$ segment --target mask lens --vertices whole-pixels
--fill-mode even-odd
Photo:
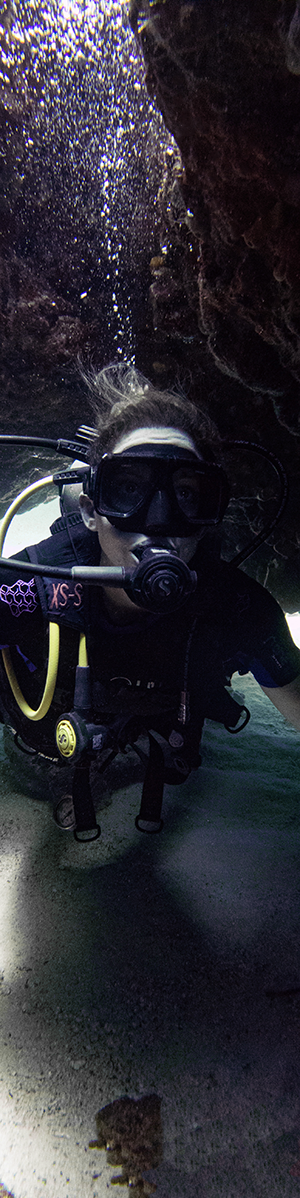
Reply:
[[[151,467],[144,462],[115,459],[105,462],[105,469],[102,476],[99,500],[99,509],[102,514],[108,513],[127,517],[145,502],[151,480]]]
[[[192,522],[210,523],[215,521],[218,517],[220,505],[220,480],[211,469],[204,473],[197,469],[187,466],[181,466],[173,475],[173,486],[178,506],[185,517]]]

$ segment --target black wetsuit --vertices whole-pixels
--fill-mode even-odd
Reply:
[[[18,712],[1,665],[0,694],[2,717],[17,727],[27,742],[44,751],[55,751],[54,728],[57,717],[72,708],[79,631],[86,630],[90,665],[92,669],[94,717],[102,722],[114,719],[121,707],[147,727],[152,727],[168,737],[178,711],[184,680],[190,695],[189,743],[190,764],[196,764],[195,748],[205,716],[232,725],[236,718],[225,690],[234,672],[252,672],[259,683],[268,687],[281,687],[292,681],[300,672],[300,652],[293,643],[281,608],[267,591],[240,570],[209,555],[201,544],[191,565],[198,573],[198,590],[176,611],[165,616],[146,614],[127,625],[117,626],[108,617],[101,588],[44,579],[21,579],[21,570],[0,573],[0,644],[11,646],[16,673],[29,702],[36,708],[43,690],[47,644],[46,629],[50,618],[59,622],[62,632],[62,652],[56,692],[50,713],[40,723],[31,723]],[[56,521],[49,539],[16,555],[26,560],[65,564],[98,564],[100,551],[96,535],[87,532],[80,518],[76,515],[67,521]]]

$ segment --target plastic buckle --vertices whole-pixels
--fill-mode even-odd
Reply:
[[[234,727],[231,727],[226,724],[224,726],[227,731],[232,734],[237,734],[243,730],[249,722],[250,718],[250,713],[246,706],[243,706],[240,711],[239,720],[241,719],[243,712],[246,712],[245,717],[241,725],[238,721],[238,726]]]
[[[38,756],[38,750],[28,745],[28,746],[22,740],[19,733],[15,731],[14,736],[14,742],[17,748],[21,751],[27,756],[32,757]]]

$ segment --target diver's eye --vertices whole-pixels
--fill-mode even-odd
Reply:
[[[199,478],[195,473],[191,472],[191,474],[185,470],[178,470],[173,476],[173,484],[177,502],[184,514],[190,518],[196,518],[198,514],[199,504]]]
[[[189,484],[185,484],[183,483],[174,488],[176,492],[177,497],[186,498],[192,495],[197,493],[196,489]]]
[[[105,489],[105,499],[108,506],[113,510],[121,512],[131,510],[142,502],[147,491],[149,470],[145,463],[145,467],[137,465],[133,467],[132,463],[125,462],[123,463],[118,463],[111,472],[110,477]]]
[[[129,500],[131,504],[134,501],[139,502],[141,489],[137,480],[130,479],[126,479],[119,480],[115,482],[113,490],[113,499],[117,507],[125,505]]]
[[[137,483],[132,480],[125,480],[121,483],[119,483],[118,487],[119,491],[124,493],[124,495],[129,495],[136,494],[138,487]]]

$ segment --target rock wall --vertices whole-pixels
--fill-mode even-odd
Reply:
[[[152,295],[155,325],[172,338],[191,336],[191,369],[196,380],[205,373],[209,405],[224,435],[242,435],[243,430],[282,453],[292,479],[290,506],[274,540],[251,570],[262,578],[266,565],[268,584],[285,603],[300,604],[299,547],[300,313],[300,6],[289,0],[213,0],[156,0],[131,0],[131,22],[145,57],[147,86],[179,148],[180,158],[165,174],[161,190],[163,223],[163,253],[154,260]]]

